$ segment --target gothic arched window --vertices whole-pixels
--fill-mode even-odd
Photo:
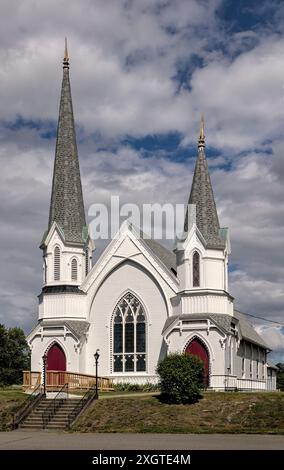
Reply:
[[[72,259],[71,266],[71,279],[74,281],[76,281],[78,276],[78,264],[76,259]]]
[[[60,280],[60,249],[57,245],[54,250],[54,280]]]
[[[198,252],[196,250],[193,254],[192,265],[193,284],[193,287],[199,287],[200,285],[200,256]]]
[[[142,372],[146,370],[146,316],[143,307],[136,297],[130,293],[127,293],[119,302],[115,309],[113,317],[113,372]]]

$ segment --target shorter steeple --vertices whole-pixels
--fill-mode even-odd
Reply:
[[[210,177],[205,152],[205,142],[204,119],[203,114],[200,123],[200,131],[198,145],[198,154],[188,204],[194,204],[196,207],[196,223],[198,228],[206,241],[207,245],[213,248],[224,247],[224,241],[220,236],[220,227]],[[184,225],[184,231],[188,232],[189,225],[188,214],[187,210]]]

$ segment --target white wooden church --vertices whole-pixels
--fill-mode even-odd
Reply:
[[[234,309],[234,300],[228,289],[228,259],[230,248],[228,230],[220,227],[205,154],[204,126],[201,124],[196,165],[189,200],[196,208],[196,223],[191,223],[187,213],[184,226],[185,237],[170,251],[153,239],[142,238],[139,230],[128,224],[123,225],[119,237],[112,240],[92,267],[93,242],[89,236],[85,216],[75,132],[69,74],[69,60],[66,48],[63,63],[63,76],[48,227],[41,242],[43,257],[43,285],[39,300],[38,322],[27,338],[31,351],[31,371],[41,372],[43,368],[43,357],[47,356],[47,370],[71,372],[95,376],[95,352],[99,350],[99,375],[110,378],[115,382],[157,383],[156,365],[170,352],[193,353],[204,361],[204,382],[207,387],[218,390],[275,390],[275,368],[267,359],[270,348],[239,311]]]

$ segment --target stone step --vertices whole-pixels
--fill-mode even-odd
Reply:
[[[42,407],[51,405],[52,402],[55,403],[51,400],[43,400],[39,402],[38,406],[42,406]],[[62,403],[65,404],[69,405],[74,405],[78,403],[79,403],[80,400],[74,399],[76,400],[67,400]]]
[[[65,415],[68,416],[73,410],[73,408],[70,409],[58,410],[57,411],[53,416],[61,415]],[[29,416],[37,417],[41,417],[45,414],[42,412],[38,412],[34,411]]]
[[[46,429],[50,428],[50,429],[54,428],[55,429],[59,429],[59,428],[63,429],[67,428],[68,424],[68,422],[66,421],[61,421],[57,422],[51,422],[44,426],[42,422],[25,422],[20,425],[20,428],[29,429]]]
[[[66,429],[68,426],[68,417],[78,404],[80,400],[76,399],[67,399],[66,401],[60,402],[60,406],[58,408],[55,412],[48,424],[45,427],[43,417],[45,413],[48,409],[52,410],[52,399],[46,398],[39,402],[37,406],[24,421],[19,427],[25,429]]]
[[[68,427],[66,426],[53,425],[49,425],[44,429],[52,429],[54,430],[59,429],[64,430]]]
[[[42,422],[25,422],[19,425],[20,428],[23,429],[66,429],[68,426],[68,421],[56,422],[51,421],[47,426],[46,424],[45,428]]]
[[[60,406],[60,408],[75,408],[76,405],[77,407],[77,403],[67,403],[65,404]],[[40,406],[40,405],[35,408],[38,410],[47,410],[48,407],[49,409],[49,406]]]
[[[53,401],[60,401],[60,400],[44,399],[43,398],[40,402],[40,404],[47,403],[51,403]],[[80,399],[67,399],[63,402],[68,403],[76,403],[80,401]]]
[[[58,406],[63,407],[73,407],[77,406],[78,402],[74,402],[76,403],[64,403]],[[51,403],[46,404],[42,404],[40,403],[37,407],[36,409],[45,409],[49,408],[49,405],[51,408]]]
[[[23,424],[25,423],[19,425],[21,426],[18,426],[22,429],[31,429],[29,430],[38,429],[43,429],[43,426],[42,425],[28,424]]]
[[[69,405],[63,405],[57,408],[58,409],[73,409],[78,405],[69,404],[71,405],[67,404]],[[38,407],[33,410],[34,411],[45,411],[45,410],[49,409],[49,407]],[[53,408],[51,407],[50,407],[51,410]]]

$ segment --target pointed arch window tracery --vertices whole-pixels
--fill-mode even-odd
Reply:
[[[113,372],[142,372],[146,370],[146,317],[144,309],[139,300],[132,293],[127,293],[118,303],[114,311],[113,320]]]

